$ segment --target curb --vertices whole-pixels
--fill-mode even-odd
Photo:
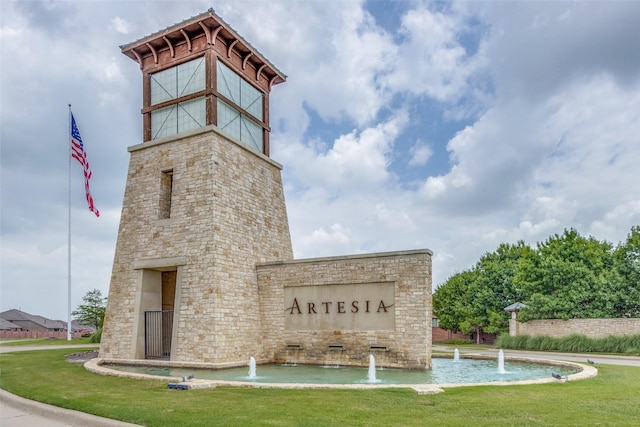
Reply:
[[[4,405],[17,409],[31,415],[40,416],[49,419],[65,423],[71,426],[113,427],[136,427],[137,425],[85,413],[78,411],[62,408],[28,399],[23,398],[8,392],[0,388],[0,402]]]

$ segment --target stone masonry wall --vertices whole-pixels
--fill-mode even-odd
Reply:
[[[258,284],[260,295],[263,330],[262,335],[263,359],[283,363],[331,364],[366,366],[372,346],[387,347],[387,350],[374,351],[377,366],[398,367],[417,369],[427,369],[431,367],[431,321],[432,315],[431,252],[427,250],[411,251],[336,257],[259,264],[257,268]],[[336,285],[383,283],[394,283],[395,299],[395,330],[285,330],[285,317],[288,309],[285,305],[285,288],[290,287],[331,285],[334,290]],[[293,345],[300,345],[300,349],[294,348]]]
[[[622,318],[620,319],[571,319],[567,320],[555,319],[534,320],[527,322],[518,322],[518,335],[563,337],[575,334],[585,335],[591,338],[603,338],[612,335],[627,335],[640,334],[640,318]]]
[[[239,142],[222,135],[213,125],[189,133],[141,144],[130,148],[131,155],[116,249],[101,348],[101,358],[141,358],[139,348],[142,313],[140,309],[144,296],[141,269],[147,267],[160,271],[177,270],[176,296],[172,360],[212,363],[233,363],[258,353],[260,344],[260,316],[255,267],[255,263],[291,259],[292,251],[281,179],[281,166],[264,155],[250,151]],[[162,220],[162,176],[168,171],[173,171],[173,190],[170,218]]]

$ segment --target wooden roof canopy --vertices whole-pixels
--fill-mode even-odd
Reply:
[[[220,52],[221,45],[216,47],[216,43],[221,43],[226,49],[227,58],[231,58],[233,52],[242,58],[242,69],[245,70],[249,64],[256,70],[255,78],[257,82],[263,77],[268,83],[269,88],[286,80],[286,75],[280,71],[265,58],[252,46],[239,35],[210,8],[208,11],[193,17],[153,34],[128,44],[120,46],[121,52],[137,62],[142,70],[150,67],[144,65],[149,63],[149,59],[153,57],[152,65],[158,65],[160,53],[168,50],[174,59],[177,47],[186,44],[187,52],[192,53],[192,42],[196,39],[206,36],[206,47],[214,47]]]

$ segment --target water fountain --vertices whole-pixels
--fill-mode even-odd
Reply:
[[[502,349],[500,349],[498,355],[498,373],[501,374],[505,374],[508,372],[505,370],[504,363],[504,353]]]
[[[378,381],[376,378],[375,358],[371,353],[369,356],[369,362],[368,375],[367,382],[372,383],[377,383]]]
[[[256,362],[254,357],[251,357],[249,363],[249,371],[248,375],[249,379],[256,379],[257,376],[256,371]]]
[[[551,375],[553,371],[563,376],[570,375],[583,369],[569,363],[561,365],[514,361],[510,362],[507,376],[498,372],[495,360],[489,359],[462,358],[456,363],[450,358],[434,357],[432,369],[427,371],[392,369],[376,370],[376,361],[370,356],[368,372],[366,366],[352,367],[343,366],[329,369],[325,366],[317,365],[303,365],[291,366],[268,364],[260,366],[260,376],[255,376],[254,361],[250,361],[250,374],[248,378],[246,367],[208,370],[191,368],[171,368],[109,364],[103,366],[112,376],[122,370],[127,376],[133,373],[163,377],[178,377],[195,373],[195,378],[202,380],[260,383],[333,384],[383,385],[402,384],[459,384],[524,381],[545,378],[554,379]]]
[[[460,360],[459,355],[459,351],[456,347],[454,350],[454,362],[458,362]]]

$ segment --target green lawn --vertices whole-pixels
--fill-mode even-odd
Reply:
[[[258,425],[273,426],[481,426],[514,425],[520,426],[593,425],[628,426],[638,425],[640,418],[640,368],[603,365],[597,378],[581,381],[525,386],[485,386],[451,389],[436,395],[418,395],[412,390],[391,389],[358,391],[336,390],[288,390],[221,387],[214,389],[180,391],[168,389],[165,381],[134,380],[96,375],[85,371],[83,367],[65,361],[64,355],[79,350],[60,349],[0,354],[0,387],[18,395],[73,409],[149,426],[194,426],[213,425],[236,426]]]

